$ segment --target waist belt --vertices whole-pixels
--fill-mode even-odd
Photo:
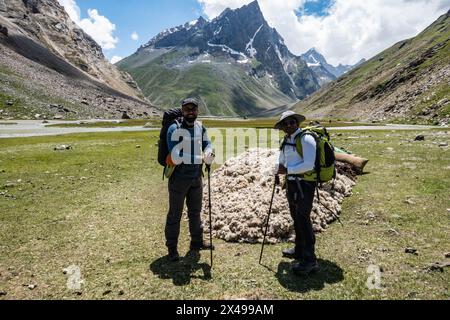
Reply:
[[[303,200],[304,199],[304,195],[302,187],[300,182],[301,178],[299,177],[304,175],[290,175],[292,176],[288,176],[288,180],[288,181],[295,182],[296,184],[297,190],[298,191],[294,193],[294,201],[297,201],[298,199],[298,193],[300,194],[300,198]],[[290,187],[288,186],[288,188],[287,186],[288,192]],[[289,177],[291,177],[291,179],[289,179]],[[293,191],[295,190],[290,190]]]
[[[295,181],[299,179],[303,179],[305,177],[304,174],[299,174],[301,175],[289,175],[287,176],[287,180],[291,181]]]

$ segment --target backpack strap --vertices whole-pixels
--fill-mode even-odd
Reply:
[[[294,137],[295,145],[300,156],[303,158],[303,148],[301,139],[306,135],[311,135],[315,140],[317,145],[318,137],[314,132],[308,130],[304,130],[298,134]]]
[[[284,147],[287,146],[297,147],[297,144],[295,143],[291,143],[287,142],[288,138],[288,135],[286,135],[283,139],[283,140],[280,147],[280,151],[284,152]],[[297,138],[303,133],[301,132],[294,136],[294,141],[297,141]],[[297,150],[298,152],[298,149]]]
[[[280,147],[280,152],[283,152],[285,146],[287,142],[287,136],[285,136],[281,142]]]
[[[179,129],[183,127],[183,125],[184,119],[181,117],[182,118],[178,118],[174,119],[174,123],[177,125],[177,129]]]
[[[202,133],[202,142],[204,137],[204,136],[206,132],[206,128],[204,127],[202,123],[200,123],[196,122],[200,125],[201,125]]]

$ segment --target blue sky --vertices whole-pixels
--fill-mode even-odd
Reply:
[[[177,26],[196,19],[201,15],[208,19],[208,15],[204,13],[202,5],[196,0],[127,0],[125,7],[123,2],[118,0],[76,0],[76,3],[80,9],[80,19],[88,18],[88,9],[97,9],[99,15],[107,17],[110,22],[114,24],[116,28],[112,34],[119,39],[114,49],[104,50],[105,56],[109,59],[115,56],[122,57],[128,56],[135,52],[139,46],[148,41],[154,36],[166,28]],[[307,1],[303,10],[295,11],[298,16],[304,14],[320,16],[325,14],[330,5],[331,0]],[[139,36],[138,40],[132,40],[131,35],[134,31]]]
[[[328,11],[331,6],[332,6],[333,2],[333,0],[320,0],[318,1],[310,1],[305,3],[303,7],[298,10],[295,11],[296,15],[299,16],[306,15],[319,16],[324,16],[328,15]]]
[[[152,0],[129,0],[125,1],[109,0],[77,0],[76,2],[80,9],[81,18],[88,18],[87,9],[97,9],[100,15],[107,17],[116,27],[113,35],[119,39],[116,48],[103,51],[109,60],[114,56],[126,57],[134,53],[139,46],[149,40],[164,29],[179,25],[189,21],[197,19],[202,13],[201,5],[195,0],[166,0],[162,1]],[[135,31],[139,37],[137,41],[131,40],[131,35]]]
[[[257,0],[268,23],[282,35],[288,48],[295,54],[299,55],[314,47],[332,64],[353,64],[363,58],[368,59],[397,42],[414,36],[424,29],[450,8],[450,0],[297,0]],[[129,56],[136,51],[138,47],[166,28],[177,26],[196,19],[201,15],[207,19],[212,19],[228,7],[235,9],[247,4],[253,0],[78,0],[58,0],[65,7],[72,19],[101,45],[105,56],[109,59]],[[139,39],[132,40],[131,36],[135,31]]]

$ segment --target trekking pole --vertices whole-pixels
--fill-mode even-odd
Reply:
[[[211,167],[212,166],[208,165],[205,167],[207,168],[208,176],[208,189],[209,213],[209,223],[210,243],[210,254],[211,266],[210,265],[211,269],[213,265],[213,252],[212,233],[212,218],[211,207],[212,209],[211,200],[211,192],[210,175]]]
[[[264,239],[263,239],[261,251],[259,260],[259,264],[261,264],[265,242],[266,237],[267,235],[269,223],[269,221],[272,209],[273,201],[275,193],[276,187],[279,183],[279,176],[277,175],[276,174],[275,178],[272,195],[271,198],[267,220],[264,235]]]
[[[343,228],[344,226],[339,216],[332,211],[329,207],[320,201],[320,196],[319,189],[318,185],[316,189],[317,193],[317,200],[318,206],[322,205],[325,209],[327,209],[336,220],[340,223]]]

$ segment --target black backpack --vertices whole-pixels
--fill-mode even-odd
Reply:
[[[159,138],[158,145],[158,162],[161,166],[166,167],[166,159],[169,153],[167,141],[167,133],[170,126],[175,123],[180,127],[183,121],[182,112],[180,108],[172,109],[165,112],[163,116],[162,127]]]

